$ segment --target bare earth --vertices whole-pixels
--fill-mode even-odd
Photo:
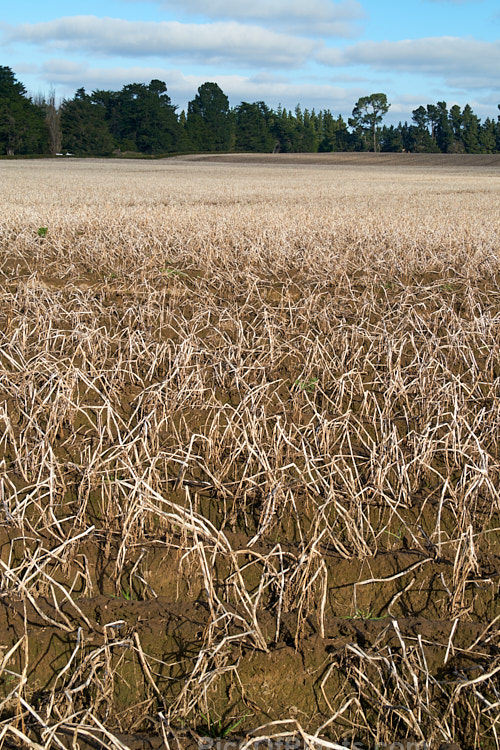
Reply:
[[[357,166],[398,167],[451,168],[468,169],[473,168],[500,167],[500,154],[452,154],[376,153],[337,152],[331,153],[256,154],[251,153],[231,154],[206,154],[191,155],[175,158],[182,161],[191,161],[211,163],[256,164],[279,166],[295,165],[332,167],[339,166]]]
[[[137,748],[196,747],[203,736],[236,738],[249,746],[256,736],[296,738],[304,746],[373,748],[401,741],[419,747],[496,748],[500,707],[500,592],[500,157],[391,154],[327,154],[323,155],[233,155],[186,157],[158,161],[78,160],[0,162],[0,747]]]

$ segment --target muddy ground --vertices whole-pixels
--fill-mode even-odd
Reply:
[[[2,566],[0,613],[2,727],[15,727],[1,738],[4,747],[23,746],[23,736],[46,747],[165,747],[196,747],[200,737],[242,738],[286,732],[320,736],[330,742],[366,748],[401,741],[438,748],[452,742],[463,748],[496,747],[500,664],[500,509],[499,496],[500,356],[500,276],[496,269],[463,275],[460,267],[441,266],[408,275],[351,267],[334,278],[291,266],[285,276],[241,270],[170,260],[161,273],[113,274],[74,261],[71,275],[57,271],[64,241],[38,236],[31,240],[32,258],[14,238],[15,253],[3,252],[0,304],[1,492],[0,558]]]

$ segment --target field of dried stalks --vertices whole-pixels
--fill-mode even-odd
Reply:
[[[415,160],[411,165],[264,163],[52,161],[0,163],[0,747],[66,748],[176,747],[195,742],[198,735],[244,737],[248,748],[257,736],[295,736],[315,746],[371,748],[395,741],[438,749],[445,742],[468,748],[500,748],[500,170],[493,166],[428,165]]]

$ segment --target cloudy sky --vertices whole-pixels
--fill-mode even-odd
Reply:
[[[203,82],[216,81],[236,106],[241,101],[263,100],[270,106],[327,108],[348,117],[358,97],[384,91],[392,105],[387,121],[411,120],[411,109],[444,99],[448,104],[469,104],[480,117],[497,117],[500,100],[500,6],[498,0],[84,0],[45,0],[19,0],[4,4],[0,18],[0,64],[9,66],[32,94],[48,92],[52,87],[58,98],[72,97],[77,88],[118,90],[125,84],[158,78],[166,82],[172,101],[183,109]]]

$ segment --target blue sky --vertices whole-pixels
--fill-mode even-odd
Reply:
[[[496,0],[91,0],[71,2],[59,0],[19,0],[2,9],[0,20],[1,65],[9,65],[31,94],[45,93],[54,88],[57,98],[72,97],[77,88],[117,90],[129,82],[149,82],[153,77],[165,81],[172,100],[182,110],[204,81],[217,81],[234,106],[241,101],[263,100],[270,106],[326,109],[349,116],[358,97],[384,91],[392,105],[386,121],[411,120],[411,111],[417,106],[442,100],[463,106],[468,102],[480,117],[497,117],[500,100],[500,3]]]

